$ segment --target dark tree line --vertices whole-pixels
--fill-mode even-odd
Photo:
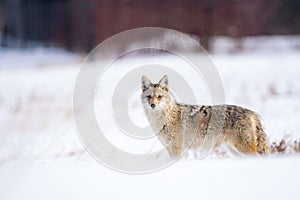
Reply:
[[[113,35],[122,31],[133,28],[149,26],[165,27],[185,32],[199,36],[201,43],[208,49],[211,36],[216,36],[221,35],[239,38],[245,36],[268,35],[275,35],[300,34],[300,0],[209,0],[93,0],[0,0],[0,33],[2,33],[1,42],[3,46],[17,45],[26,47],[34,43],[51,46],[63,46],[71,50],[81,50],[88,51],[100,42]]]

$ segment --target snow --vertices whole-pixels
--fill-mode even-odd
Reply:
[[[1,62],[0,64],[0,68],[10,68],[8,69],[16,68],[21,69],[19,68],[24,68],[29,69],[27,68],[45,67],[49,66],[53,67],[55,65],[59,66],[80,61],[82,59],[80,55],[75,54],[62,49],[56,48],[45,48],[38,47],[31,49],[24,49],[4,48],[0,48],[0,58]]]
[[[0,53],[0,146],[0,199],[122,199],[209,199],[298,199],[300,156],[252,159],[218,158],[212,157],[202,160],[184,158],[164,170],[152,174],[138,175],[123,174],[104,167],[93,159],[84,149],[77,134],[73,119],[72,96],[75,82],[83,57],[60,49],[9,49],[1,48]],[[213,47],[214,53],[211,57],[219,72],[225,89],[226,103],[240,105],[253,110],[260,114],[270,140],[279,139],[288,134],[296,139],[300,137],[300,103],[300,64],[299,49],[300,39],[297,35],[288,37],[270,37],[246,38],[242,40],[243,49],[239,49],[240,43],[227,38],[216,38]],[[132,143],[130,148],[126,139],[115,134],[107,137],[118,146],[131,152],[152,151],[160,148],[158,142],[154,139],[146,145]],[[138,102],[138,94],[132,94],[133,98],[127,106],[134,112],[130,116],[136,124],[143,126],[148,122],[143,121],[141,107],[132,105]],[[138,61],[127,60],[114,64],[133,66],[138,62],[150,62],[155,59],[140,57]],[[167,65],[180,65],[179,61],[163,57],[156,57],[155,62]],[[116,72],[110,79],[111,83],[124,72],[115,66]],[[208,96],[200,98],[206,103],[210,100]],[[207,95],[204,90],[203,95]]]
[[[191,162],[185,161],[179,162],[164,170],[156,173],[144,175],[131,175],[119,173],[106,168],[93,161],[86,163],[58,162],[50,164],[36,164],[16,166],[4,166],[0,172],[1,179],[0,183],[1,193],[1,199],[133,199],[234,199],[298,199],[299,184],[298,183],[300,176],[298,172],[299,168],[299,159],[272,159],[268,160],[210,160]]]

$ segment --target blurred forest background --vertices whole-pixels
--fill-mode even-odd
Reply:
[[[150,26],[170,28],[197,36],[199,36],[201,44],[208,50],[210,49],[210,38],[213,36],[229,36],[239,39],[245,36],[270,35],[294,35],[300,33],[300,0],[208,0],[92,0],[0,0],[0,30],[1,46],[16,47],[29,47],[40,45],[47,47],[63,47],[72,51],[79,51],[88,52],[101,42],[107,38],[122,31],[134,28]]]

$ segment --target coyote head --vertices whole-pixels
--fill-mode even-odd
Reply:
[[[163,109],[168,105],[174,101],[173,97],[169,91],[168,82],[168,78],[166,74],[157,84],[151,82],[147,77],[143,76],[142,76],[141,80],[142,96],[142,104],[143,102],[145,108],[152,110],[159,110]]]

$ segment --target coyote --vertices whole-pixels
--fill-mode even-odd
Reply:
[[[146,77],[142,75],[141,82],[142,93],[141,98],[145,111],[152,128],[157,134],[160,141],[167,149],[171,158],[177,158],[183,155],[184,151],[189,149],[202,154],[200,156],[207,156],[215,146],[223,144],[233,153],[237,155],[260,155],[269,153],[268,139],[264,131],[258,115],[252,111],[238,106],[230,105],[218,105],[214,106],[196,105],[189,105],[178,103],[170,91],[168,84],[168,78],[166,74],[157,84],[153,83]]]

